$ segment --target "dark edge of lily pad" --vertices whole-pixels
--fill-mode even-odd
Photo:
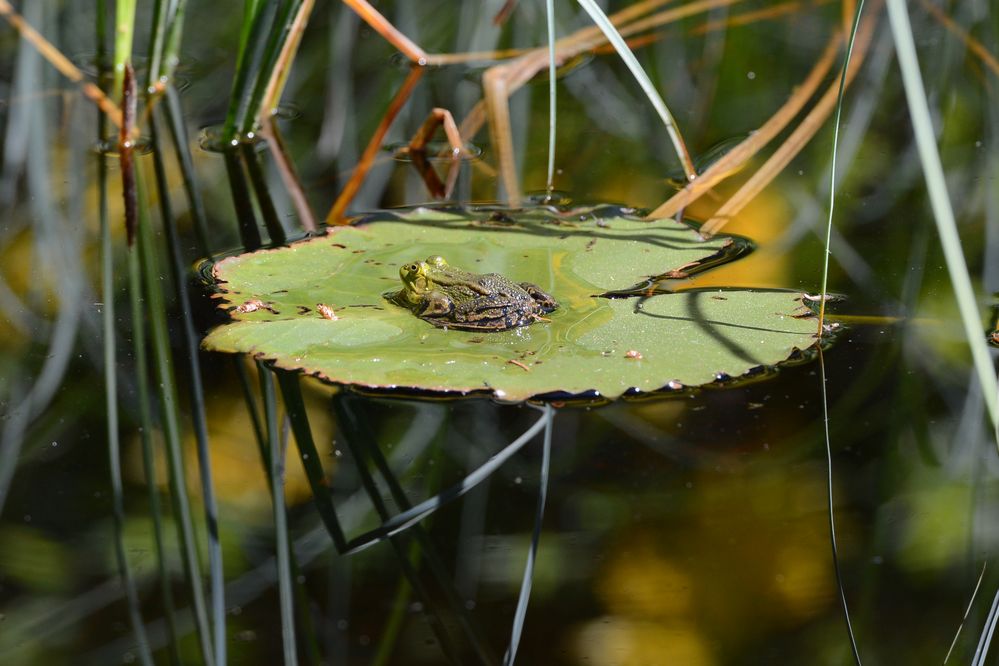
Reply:
[[[689,398],[704,391],[732,389],[767,380],[775,376],[783,368],[794,367],[811,362],[817,357],[819,344],[826,350],[847,327],[836,324],[812,345],[804,349],[793,346],[787,358],[772,364],[762,364],[750,368],[743,375],[733,376],[721,373],[712,382],[695,386],[690,386],[676,382],[670,382],[653,391],[643,391],[634,387],[627,389],[619,398],[630,403],[670,398]],[[398,386],[391,387],[356,384],[346,384],[333,380],[318,372],[310,372],[303,368],[284,365],[260,352],[250,356],[269,365],[315,378],[331,386],[369,397],[414,399],[428,401],[449,401],[459,399],[489,399],[499,403],[505,402],[488,389],[479,389],[468,391],[430,390]],[[533,404],[550,404],[556,407],[596,407],[614,403],[596,391],[591,390],[576,394],[560,391],[538,394],[523,401]],[[816,318],[816,302],[802,299],[802,304],[814,312],[807,318]],[[800,293],[790,289],[762,289],[758,291]]]

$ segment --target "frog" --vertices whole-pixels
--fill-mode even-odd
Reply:
[[[439,328],[481,332],[502,331],[545,320],[543,316],[559,308],[558,301],[531,282],[516,282],[498,273],[477,274],[449,265],[442,256],[434,255],[425,260],[406,263],[400,267],[399,274],[403,285],[402,289],[386,296],[391,302],[409,309],[418,317]]]

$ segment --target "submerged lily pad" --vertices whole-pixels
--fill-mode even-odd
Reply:
[[[704,242],[693,228],[667,219],[651,223],[609,207],[558,213],[542,208],[520,211],[418,209],[366,217],[353,226],[333,228],[324,236],[276,249],[230,257],[212,266],[211,273],[234,321],[211,330],[203,345],[209,350],[248,353],[287,369],[299,369],[332,382],[369,389],[403,389],[457,394],[484,393],[506,401],[586,395],[614,399],[624,394],[700,385],[777,363],[814,343],[815,321],[800,316],[809,312],[796,292],[735,290],[687,292],[646,297],[605,298],[607,292],[623,293],[657,275],[681,275],[749,247],[745,240],[719,236]],[[400,287],[399,265],[440,254],[451,264],[478,273],[497,272],[513,280],[534,282],[558,300],[561,306],[544,321],[499,333],[438,329],[384,298]]]

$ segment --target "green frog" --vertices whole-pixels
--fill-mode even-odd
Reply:
[[[427,260],[405,264],[399,271],[404,288],[386,297],[391,301],[410,310],[419,317],[439,328],[475,331],[500,331],[532,323],[558,308],[557,301],[534,284],[526,282],[516,283],[502,275],[494,273],[476,274],[449,266],[442,256],[430,256]]]

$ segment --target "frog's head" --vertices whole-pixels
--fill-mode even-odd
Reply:
[[[411,295],[420,295],[428,293],[434,289],[434,276],[447,267],[446,261],[440,256],[430,256],[427,260],[406,264],[401,267],[399,273],[405,289]]]

